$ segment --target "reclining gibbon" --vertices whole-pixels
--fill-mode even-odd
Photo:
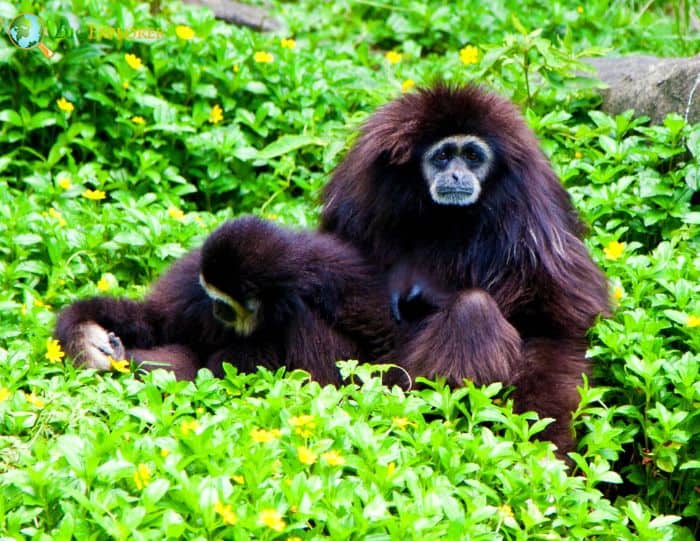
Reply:
[[[225,223],[208,237],[201,249],[194,250],[175,263],[154,285],[144,301],[98,297],[76,302],[59,314],[55,334],[71,357],[80,365],[105,370],[110,368],[111,360],[132,359],[145,368],[165,367],[174,371],[179,378],[192,380],[200,367],[209,367],[216,375],[223,376],[223,362],[230,362],[243,371],[254,371],[256,367],[305,369],[320,383],[340,383],[337,360],[358,359],[368,362],[393,349],[392,323],[389,316],[385,282],[354,248],[327,234],[288,231],[252,216]]]
[[[356,143],[336,170],[325,190],[320,233],[290,233],[255,219],[230,222],[211,235],[202,248],[175,264],[143,303],[100,298],[76,303],[60,315],[56,333],[70,354],[91,366],[105,367],[105,354],[169,361],[181,377],[191,377],[198,366],[208,366],[218,373],[223,359],[247,370],[258,364],[304,368],[321,382],[339,382],[333,360],[345,358],[396,362],[412,376],[443,377],[455,387],[467,378],[481,384],[497,381],[515,385],[514,404],[519,411],[533,410],[556,420],[543,435],[558,445],[560,456],[573,448],[569,417],[579,401],[577,389],[589,367],[585,359],[586,334],[598,315],[608,311],[606,279],[590,258],[581,239],[583,228],[567,195],[516,108],[506,100],[472,85],[456,88],[440,85],[405,95],[381,108],[367,120]]]

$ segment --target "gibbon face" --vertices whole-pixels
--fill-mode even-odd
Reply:
[[[442,139],[430,146],[421,158],[421,169],[431,197],[434,202],[440,205],[447,205],[466,206],[471,205],[478,200],[484,183],[492,167],[494,157],[490,146],[482,139],[474,135],[453,135]]]
[[[213,301],[213,314],[215,318],[225,325],[233,328],[236,333],[242,336],[249,336],[258,328],[260,321],[260,311],[261,303],[255,299],[247,299],[243,301],[238,301],[214,286],[206,282],[203,275],[200,273],[199,281],[206,293]]]

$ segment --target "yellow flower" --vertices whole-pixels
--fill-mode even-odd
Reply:
[[[255,442],[260,443],[267,443],[272,441],[281,437],[281,433],[279,429],[270,429],[272,430],[258,429],[256,428],[251,431],[251,437]]]
[[[160,452],[160,456],[163,458],[167,458],[169,456],[170,452],[167,448],[161,448]]]
[[[317,455],[312,451],[308,448],[304,446],[298,446],[297,451],[299,460],[304,464],[311,465],[315,463],[317,459]]]
[[[339,466],[345,464],[345,458],[336,451],[332,450],[322,454],[321,457],[326,463],[332,466]]]
[[[40,299],[34,299],[33,302],[34,306],[51,310],[51,306]]]
[[[65,112],[70,113],[74,111],[74,105],[63,97],[61,97],[61,98],[57,100],[57,104],[60,110]]]
[[[141,125],[145,124],[145,119],[141,116],[134,116],[131,118],[131,122],[135,124],[139,124]]]
[[[610,241],[604,249],[605,258],[611,260],[616,260],[620,258],[623,253],[625,248],[625,244],[617,241]]]
[[[0,403],[7,401],[10,397],[11,396],[11,392],[5,387],[0,387]]]
[[[168,211],[168,215],[172,218],[177,220],[180,221],[184,218],[185,215],[183,211],[175,207],[170,207]]]
[[[253,58],[256,63],[271,63],[274,61],[274,57],[271,53],[267,52],[259,51],[254,54]]]
[[[136,487],[140,490],[147,486],[150,482],[151,478],[151,471],[147,464],[140,463],[137,467],[134,473],[133,477]]]
[[[391,64],[395,64],[399,63],[402,59],[402,54],[395,51],[388,51],[385,56],[385,57],[388,61]]]
[[[140,70],[143,66],[142,60],[134,54],[127,53],[125,55],[125,59],[127,63],[132,69],[136,70]]]
[[[128,374],[130,373],[130,368],[129,370],[130,362],[125,359],[121,360],[117,360],[108,355],[108,361],[109,359],[111,369],[121,373]]]
[[[511,506],[507,504],[504,504],[498,507],[498,511],[501,515],[505,517],[514,518],[514,515]]]
[[[404,80],[401,86],[402,92],[407,92],[414,88],[415,86],[415,81],[411,79],[407,79],[405,80]]]
[[[113,274],[109,273],[104,273],[98,281],[97,286],[98,290],[102,292],[106,292],[118,284],[116,279]]]
[[[190,40],[196,36],[192,28],[182,25],[178,25],[175,30],[177,37],[183,40]]]
[[[261,511],[259,517],[259,521],[264,525],[278,532],[280,532],[287,526],[281,515],[277,510],[268,508]]]
[[[59,187],[65,190],[68,190],[72,185],[72,183],[70,177],[62,177],[58,182]]]
[[[394,462],[390,462],[387,466],[387,475],[386,473],[387,478],[392,476],[394,474],[395,470],[396,467]]]
[[[392,424],[398,428],[402,430],[405,430],[407,426],[412,426],[415,424],[407,419],[408,418],[402,417],[394,417],[392,420]]]
[[[68,223],[66,221],[60,212],[55,209],[56,208],[51,207],[48,212],[48,215],[53,218],[57,220],[60,226],[64,226]]]
[[[39,397],[32,393],[29,394],[25,394],[24,396],[27,401],[35,407],[40,409],[44,407],[46,402]]]
[[[580,151],[576,151],[575,153],[575,157],[576,159],[580,159],[584,156],[583,155]]]
[[[613,295],[612,295],[614,300],[617,301],[621,300],[624,295],[624,291],[621,287],[617,286],[616,285],[613,289]]]
[[[312,415],[305,414],[298,416],[294,416],[289,419],[289,424],[295,427],[302,426],[311,425],[315,425],[314,416]]]
[[[240,70],[240,68],[238,64],[234,64],[232,68],[235,73],[238,73]]]
[[[238,520],[237,515],[233,512],[230,504],[225,505],[217,500],[214,506],[214,512],[221,516],[224,523],[230,525],[234,525]]]
[[[215,124],[223,120],[223,112],[221,107],[216,103],[211,110],[208,118],[209,122]]]
[[[65,355],[58,340],[50,338],[48,338],[46,344],[46,352],[45,357],[52,363],[56,363],[60,362]]]
[[[459,51],[459,53],[461,62],[465,65],[475,64],[478,60],[478,49],[474,46],[468,45]]]
[[[284,38],[282,39],[281,40],[281,47],[283,48],[290,49],[294,49],[296,46],[296,41],[293,39],[289,38],[289,39]]]
[[[127,90],[128,89],[130,85],[129,81],[124,81],[122,84],[123,89]]]
[[[583,6],[579,6],[577,7],[577,11],[579,14],[583,14],[584,10]]]
[[[100,190],[96,190],[86,189],[82,194],[82,196],[90,200],[96,201],[100,200],[105,199],[106,193]]]
[[[183,435],[187,435],[190,432],[196,432],[201,426],[199,422],[195,420],[184,420],[181,425],[181,431]]]
[[[285,541],[301,541],[303,540],[299,537],[293,536],[295,537],[290,537]]]
[[[689,315],[687,321],[686,320],[686,325],[691,328],[700,326],[700,317],[699,317],[695,315]]]

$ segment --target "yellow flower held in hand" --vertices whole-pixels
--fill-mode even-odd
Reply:
[[[63,97],[61,97],[61,98],[57,100],[57,104],[60,110],[65,112],[70,113],[74,111],[74,105]]]
[[[259,51],[254,54],[253,58],[256,63],[271,63],[274,61],[274,57],[271,53],[267,52]]]
[[[136,70],[140,70],[143,66],[142,60],[134,54],[127,53],[125,55],[125,59],[127,63],[132,69]]]
[[[625,244],[617,241],[610,241],[604,249],[605,258],[611,260],[616,260],[620,258],[623,253],[625,248]]]
[[[402,59],[402,54],[395,51],[388,51],[385,56],[385,57],[390,64],[398,64]]]
[[[472,45],[468,45],[459,51],[461,61],[464,65],[468,65],[477,63],[478,59],[478,49]]]
[[[225,505],[217,500],[214,506],[214,512],[221,516],[224,523],[230,525],[236,524],[238,520],[236,514],[233,512],[230,504]]]
[[[100,190],[96,190],[86,189],[82,194],[82,196],[89,200],[98,201],[106,198],[106,193]]]
[[[221,107],[216,103],[212,108],[209,115],[208,122],[215,124],[223,120],[223,112]]]
[[[121,360],[117,360],[109,356],[108,359],[109,360],[111,369],[118,372],[126,374],[130,374],[130,368],[129,370],[130,362],[125,359]]]
[[[264,525],[278,532],[282,531],[286,526],[286,524],[281,515],[277,510],[273,509],[264,509],[259,516],[259,521]]]
[[[58,340],[49,338],[46,343],[46,352],[45,357],[52,363],[56,363],[60,362],[65,355]]]
[[[147,486],[150,482],[151,478],[151,470],[146,464],[140,463],[137,467],[134,473],[133,477],[136,487],[140,490]]]
[[[190,40],[194,38],[195,34],[192,28],[184,25],[178,25],[175,30],[177,37],[183,40]]]

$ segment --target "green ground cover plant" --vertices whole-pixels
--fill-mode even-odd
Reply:
[[[47,26],[43,44],[55,52],[53,59],[14,47],[3,31],[0,42],[0,531],[1,539],[509,539],[696,539],[700,531],[700,127],[672,114],[658,127],[631,112],[612,117],[598,111],[593,81],[583,78],[583,56],[635,52],[681,57],[700,51],[700,37],[692,25],[700,14],[693,2],[605,2],[478,0],[277,2],[270,8],[285,26],[279,33],[262,34],[216,21],[209,11],[173,2],[46,1],[0,2],[3,29],[18,13],[37,13]],[[590,332],[595,385],[584,385],[574,423],[581,442],[570,469],[555,458],[550,445],[531,439],[548,421],[513,413],[508,390],[497,384],[451,391],[438,381],[409,393],[381,386],[378,367],[342,365],[350,383],[342,388],[320,387],[301,372],[240,374],[231,368],[221,380],[203,370],[195,382],[179,382],[162,370],[144,375],[125,365],[105,374],[73,368],[50,337],[57,310],[76,299],[101,293],[139,298],[168,264],[197,244],[223,219],[250,212],[297,227],[315,226],[318,193],[364,118],[381,103],[434,79],[481,82],[518,101],[590,229],[587,245],[609,278],[615,311]]]

